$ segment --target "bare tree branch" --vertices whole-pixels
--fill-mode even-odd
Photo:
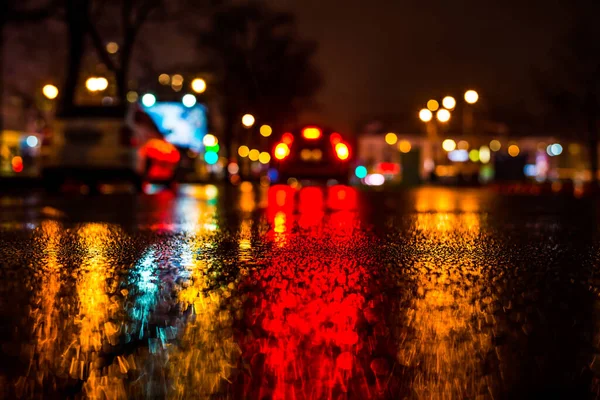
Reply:
[[[110,56],[105,47],[104,42],[94,24],[91,20],[88,14],[88,22],[87,20],[88,32],[92,41],[92,42],[97,54],[101,60],[106,66],[109,70],[116,71],[118,67],[113,61]]]

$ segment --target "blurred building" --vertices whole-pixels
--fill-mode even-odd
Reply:
[[[529,180],[540,182],[569,180],[580,183],[590,180],[589,150],[580,142],[543,134],[533,129],[512,130],[507,124],[491,121],[481,120],[469,135],[463,132],[460,122],[437,127],[435,134],[413,115],[412,118],[389,116],[371,120],[361,126],[357,140],[357,179],[369,185],[369,176],[376,175],[375,182],[411,185],[423,182],[434,182],[452,184],[479,184],[491,182]]]

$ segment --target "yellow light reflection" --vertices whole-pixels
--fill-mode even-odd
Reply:
[[[188,319],[178,340],[178,344],[169,350],[167,363],[170,379],[169,398],[210,398],[221,393],[237,365],[241,351],[233,335],[232,323],[234,319],[233,310],[225,308],[223,304],[231,297],[236,285],[236,281],[214,287],[214,277],[221,272],[215,266],[216,259],[198,258],[205,248],[212,246],[218,233],[204,227],[216,224],[216,205],[208,205],[201,217],[197,228],[181,246],[181,256],[186,262],[185,266],[189,273],[189,279],[179,292],[177,297],[184,312],[191,311],[193,316]],[[241,307],[241,301],[235,301],[233,307]],[[240,278],[247,273],[242,267]],[[245,235],[250,228],[246,227]]]
[[[447,252],[428,251],[416,261],[413,270],[414,278],[417,283],[416,294],[406,324],[412,332],[408,339],[403,341],[398,351],[398,361],[403,365],[416,368],[418,372],[411,384],[416,398],[472,398],[481,393],[488,393],[488,381],[477,376],[481,366],[481,355],[493,351],[491,335],[480,328],[486,321],[484,305],[476,300],[483,289],[482,270],[474,255],[474,251],[479,247],[482,224],[481,214],[464,210],[479,208],[455,192],[441,190],[436,193],[443,200],[434,200],[427,212],[415,214],[413,229],[418,235],[423,235],[426,242],[442,246],[453,245]],[[435,193],[430,191],[418,192],[417,200],[428,202],[427,198]]]

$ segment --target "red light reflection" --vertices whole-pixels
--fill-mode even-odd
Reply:
[[[336,185],[329,188],[328,193],[328,198],[327,203],[329,208],[333,210],[353,210],[357,208],[357,194],[356,189],[351,187],[340,185]]]
[[[347,253],[370,247],[368,241],[357,227],[357,213],[348,210],[325,214],[322,189],[310,187],[299,192],[298,216],[293,214],[293,209],[283,212],[278,202],[269,202],[268,214],[285,220],[286,230],[272,223],[269,238],[282,246],[263,268],[257,268],[247,277],[240,290],[249,292],[242,324],[240,343],[243,357],[249,364],[252,375],[244,375],[244,398],[299,399],[323,399],[344,398],[349,395],[353,398],[373,398],[382,393],[390,375],[380,379],[376,372],[387,368],[386,362],[372,355],[378,345],[378,335],[385,330],[383,320],[373,306],[373,300],[368,300],[370,289],[374,284],[369,267],[357,261]],[[332,192],[337,202],[352,201],[352,191],[340,188]],[[290,229],[296,217],[299,227],[319,225],[309,236],[306,231]],[[269,198],[276,198],[276,192],[284,189],[276,188]]]

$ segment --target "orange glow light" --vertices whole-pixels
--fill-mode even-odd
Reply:
[[[316,127],[305,127],[307,128],[303,129],[302,134],[304,138],[313,140],[314,139],[318,139],[321,137],[322,133],[320,129]]]
[[[339,142],[341,143],[336,144],[335,148],[337,155],[340,160],[346,160],[349,156],[349,150],[347,145],[343,143]]]
[[[22,172],[23,170],[23,161],[21,157],[20,156],[16,156],[12,158],[11,162],[13,171],[17,173]]]

